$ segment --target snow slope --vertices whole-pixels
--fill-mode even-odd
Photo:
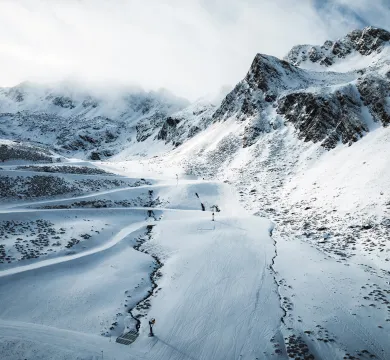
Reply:
[[[96,356],[102,348],[106,358],[127,359],[129,354],[151,359],[192,357],[222,359],[239,356],[246,358],[260,357],[273,351],[273,345],[269,340],[274,336],[280,337],[279,326],[281,311],[270,264],[274,255],[274,248],[269,233],[271,226],[269,221],[247,215],[226,185],[200,180],[180,180],[178,185],[172,176],[170,181],[160,185],[149,185],[150,190],[158,191],[158,195],[169,200],[170,209],[136,208],[34,210],[3,206],[2,220],[30,221],[36,218],[43,218],[67,230],[71,225],[80,231],[80,220],[86,224],[82,230],[86,232],[88,227],[97,228],[102,218],[108,228],[93,238],[84,241],[82,248],[75,247],[74,253],[68,255],[58,252],[47,260],[43,257],[30,260],[27,266],[24,259],[11,267],[3,265],[0,274],[0,302],[8,305],[0,310],[1,350],[7,360],[19,356],[31,356],[43,359]],[[149,275],[155,261],[151,254],[163,262],[157,292],[153,295],[148,316],[157,318],[156,338],[147,338],[147,319],[142,319],[139,339],[131,348],[117,344],[113,351],[108,337],[94,338],[94,334],[118,335],[126,328],[132,328],[135,324],[127,312],[139,302],[151,286]],[[151,239],[142,244],[141,249],[149,254],[134,250],[134,246],[148,224],[154,225]],[[207,206],[218,205],[221,210],[215,222],[211,222],[211,211],[201,211],[200,201]],[[58,339],[57,334],[65,334],[65,338],[87,338],[85,346],[75,345],[66,346],[64,338]],[[136,197],[140,189],[119,190],[122,198]],[[38,338],[27,334],[35,329],[43,334]],[[153,209],[156,220],[147,216],[148,209]],[[108,192],[100,196],[118,196],[118,192]],[[98,344],[93,351],[89,344],[94,341]],[[37,201],[40,207],[45,201]]]
[[[270,221],[247,214],[229,185],[214,181],[181,179],[177,182],[173,173],[165,167],[164,174],[154,179],[155,184],[144,186],[169,202],[166,207],[156,207],[37,210],[4,205],[1,218],[10,217],[16,221],[45,217],[57,226],[68,228],[70,222],[85,223],[83,231],[96,226],[103,220],[107,230],[86,241],[69,255],[58,252],[50,257],[33,259],[25,266],[23,260],[11,267],[2,265],[0,273],[0,298],[3,305],[0,312],[0,348],[5,359],[14,359],[22,356],[36,359],[99,358],[102,350],[107,359],[250,359],[303,358],[337,359],[352,355],[360,359],[376,358],[387,359],[390,353],[387,339],[389,328],[388,287],[385,277],[374,267],[364,267],[349,258],[343,261],[303,241],[277,223],[275,228]],[[115,343],[114,339],[124,331],[135,328],[136,323],[128,313],[128,309],[142,314],[138,339],[130,347]],[[99,198],[136,198],[142,189],[132,188],[98,194]],[[216,213],[216,222],[211,222],[211,211],[201,211],[201,202],[209,206],[218,205],[221,211]],[[156,318],[155,337],[149,339],[147,319]],[[156,265],[156,258],[162,264],[157,277],[149,278]],[[142,301],[152,287],[151,280],[158,284],[146,303]],[[41,207],[46,201],[29,202],[29,208]],[[55,200],[55,204],[66,203],[72,199]],[[145,239],[148,224],[154,226]],[[122,162],[117,171],[126,171]],[[147,210],[152,210],[155,214],[149,218]],[[133,308],[144,303],[138,311]]]

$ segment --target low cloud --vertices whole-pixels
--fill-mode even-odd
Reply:
[[[366,22],[377,21],[373,25],[384,26],[389,22],[389,9],[380,0],[373,6],[371,1],[359,0],[335,0],[322,2],[306,0],[169,0],[163,1],[155,0],[1,0],[0,7],[0,85],[10,86],[25,80],[40,81],[55,81],[67,78],[75,78],[91,84],[100,83],[136,84],[148,89],[166,88],[181,96],[193,99],[216,90],[225,85],[234,85],[244,76],[257,51],[282,57],[293,45],[300,43],[321,43],[326,39],[342,36],[347,31]]]

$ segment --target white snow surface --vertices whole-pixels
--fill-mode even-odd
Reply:
[[[296,340],[306,352],[320,359],[340,359],[347,354],[362,354],[362,360],[372,355],[384,360],[390,357],[387,299],[388,286],[378,263],[373,267],[363,266],[353,258],[342,261],[288,232],[266,219],[251,214],[254,210],[246,199],[241,205],[234,187],[217,180],[192,179],[179,171],[189,153],[216,151],[219,140],[238,130],[234,122],[221,131],[221,123],[211,126],[202,140],[196,137],[173,155],[177,166],[167,167],[170,157],[92,164],[134,180],[138,176],[152,180],[152,185],[90,194],[76,198],[46,199],[2,206],[0,220],[29,221],[44,219],[66,230],[73,228],[72,236],[99,228],[99,232],[68,250],[59,250],[51,255],[0,265],[0,303],[7,305],[0,307],[0,351],[3,359],[100,359],[148,359],[277,359],[299,354],[293,345]],[[290,191],[300,199],[299,191],[311,191],[306,197],[313,196],[308,183],[316,180],[327,192],[323,200],[327,200],[339,177],[341,182],[354,170],[357,179],[362,171],[353,158],[346,162],[351,147],[338,147],[336,151],[317,155],[317,161],[305,159],[300,160],[303,177],[287,183],[286,188],[278,191]],[[145,191],[153,190],[153,196],[168,201],[161,207],[40,209],[44,204],[65,205],[75,200],[136,199]],[[115,343],[115,337],[136,326],[128,311],[136,307],[152,288],[150,277],[157,259],[163,264],[147,309],[141,323],[137,340],[128,346]],[[372,158],[367,149],[376,152],[374,145],[387,141],[388,129],[377,129],[357,144],[368,158]],[[221,174],[221,179],[228,174],[237,176],[236,169],[251,156],[251,149],[241,149]],[[144,236],[147,225],[154,225],[150,235],[137,251],[134,247],[140,237]],[[154,337],[148,337],[148,321],[155,317]],[[329,179],[323,174],[328,165],[339,170]],[[215,204],[222,210],[215,213],[215,222],[211,221],[211,208]],[[385,167],[386,159],[379,157],[374,168]],[[379,177],[380,172],[363,171],[369,176]],[[306,154],[314,153],[316,148],[308,144]],[[346,200],[341,199],[338,207],[344,211]],[[13,238],[9,237],[5,243],[12,247]],[[154,211],[154,217],[148,217],[148,210]],[[315,166],[320,161],[324,161],[326,166]],[[296,145],[291,137],[290,150]],[[282,133],[285,139],[289,139],[289,133]],[[344,170],[340,163],[349,164]],[[356,187],[365,185],[357,181]],[[202,202],[206,211],[201,210]]]
[[[178,184],[172,173],[169,180],[156,179],[157,184],[148,187],[169,201],[168,208],[154,209],[156,220],[147,216],[147,208],[137,208],[32,210],[33,202],[27,208],[4,205],[0,217],[1,221],[32,221],[36,219],[45,219],[64,229],[73,228],[74,234],[98,228],[100,233],[74,247],[70,253],[58,252],[49,256],[26,260],[1,265],[0,278],[0,304],[7,304],[0,309],[0,351],[3,359],[15,359],[21,357],[32,359],[84,359],[97,358],[102,352],[107,359],[180,359],[185,358],[216,359],[261,357],[263,353],[272,353],[273,346],[269,339],[279,334],[281,311],[270,265],[274,254],[274,247],[269,232],[273,225],[270,221],[249,215],[241,206],[229,186],[216,182],[180,179]],[[146,319],[141,319],[140,336],[131,347],[114,343],[115,337],[133,324],[127,310],[134,307],[145,295],[151,286],[149,276],[155,260],[150,255],[157,256],[163,263],[162,276],[158,281],[159,290],[151,299],[151,306],[148,316],[157,318],[154,339],[147,336],[148,327]],[[146,225],[154,225],[151,239],[143,245],[149,254],[134,250],[137,237],[145,232]],[[119,190],[122,199],[136,197],[141,188]],[[221,209],[212,223],[210,208],[217,204]],[[116,198],[119,192],[106,192],[98,197]],[[118,322],[114,330],[108,329],[114,321]],[[200,201],[206,206],[206,211],[202,211]],[[40,206],[46,202],[40,200],[36,205]]]

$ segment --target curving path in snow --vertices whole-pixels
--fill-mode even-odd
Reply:
[[[69,255],[61,256],[45,260],[39,261],[26,265],[24,265],[1,271],[0,272],[0,278],[11,275],[17,274],[28,271],[39,269],[44,267],[53,266],[66,262],[70,262],[77,259],[84,258],[88,256],[103,252],[106,250],[111,248],[116,245],[132,233],[144,227],[149,224],[148,220],[143,222],[139,222],[133,223],[123,228],[116,234],[105,243],[102,245],[73,255]]]

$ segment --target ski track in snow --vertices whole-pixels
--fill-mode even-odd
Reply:
[[[147,225],[149,223],[145,221],[146,222],[134,223],[120,230],[113,238],[108,241],[102,246],[97,247],[74,255],[68,255],[54,258],[54,259],[43,260],[35,263],[23,266],[20,266],[6,270],[0,271],[0,278],[11,275],[33,270],[66,262],[70,262],[74,260],[82,258],[102,252],[109,249],[117,244],[126,237],[133,232]]]

